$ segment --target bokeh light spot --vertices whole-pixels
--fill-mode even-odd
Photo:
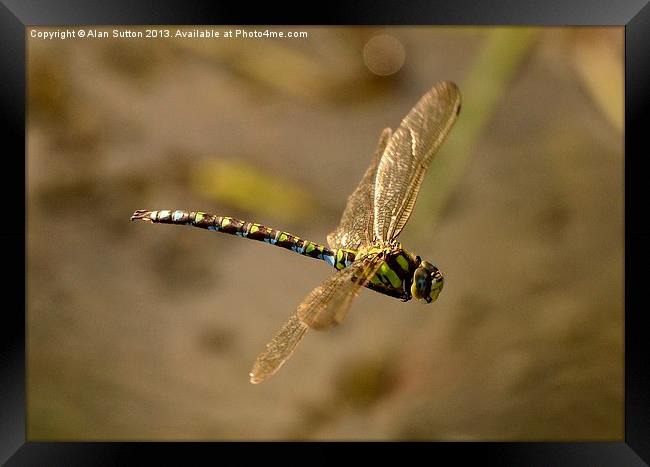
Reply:
[[[405,49],[401,42],[396,38],[390,35],[382,34],[373,37],[368,41],[364,47],[363,52],[364,63],[371,72],[377,75],[384,76],[392,75],[401,69],[405,60]]]

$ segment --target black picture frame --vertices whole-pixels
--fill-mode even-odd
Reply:
[[[554,443],[541,442],[467,443],[374,443],[370,446],[346,443],[347,449],[363,449],[383,458],[388,450],[415,460],[419,456],[449,456],[458,461],[496,462],[500,465],[539,466],[580,465],[635,466],[650,463],[650,395],[649,346],[641,320],[647,311],[642,288],[650,262],[650,228],[645,227],[644,206],[649,197],[650,185],[644,179],[650,146],[644,132],[650,107],[650,7],[645,0],[548,0],[544,2],[503,0],[487,2],[463,0],[393,2],[372,0],[321,4],[289,3],[227,3],[170,0],[157,2],[78,0],[3,0],[0,4],[0,86],[4,166],[1,188],[5,219],[0,233],[5,273],[0,332],[0,462],[9,465],[122,465],[139,464],[144,460],[158,464],[204,458],[212,463],[231,458],[255,462],[287,455],[286,450],[305,450],[305,463],[315,454],[339,447],[337,443],[254,443],[47,443],[26,441],[25,351],[26,261],[25,197],[26,27],[40,25],[125,24],[334,24],[519,25],[575,26],[580,25],[625,26],[625,294],[625,436],[620,442]]]

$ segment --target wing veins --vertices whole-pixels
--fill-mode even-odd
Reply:
[[[417,198],[421,184],[431,162],[450,130],[460,109],[460,94],[455,84],[448,82],[439,82],[424,95],[402,121],[388,143],[380,162],[377,171],[374,201],[374,235],[385,243],[398,236],[409,218]]]
[[[356,250],[362,244],[370,244],[374,239],[374,209],[373,205],[374,200],[376,173],[382,155],[391,136],[391,128],[386,128],[381,133],[378,144],[370,164],[354,192],[349,197],[337,229],[327,237],[328,245],[332,248],[344,248]]]
[[[338,324],[345,318],[352,302],[361,288],[372,278],[382,262],[378,255],[357,260],[347,268],[336,273],[310,292],[292,315],[257,358],[250,373],[250,381],[254,384],[260,383],[275,374],[280,368],[291,356],[309,328],[322,329]]]

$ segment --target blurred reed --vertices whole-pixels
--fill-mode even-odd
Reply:
[[[528,28],[500,28],[486,30],[484,44],[473,65],[466,75],[466,80],[459,84],[462,97],[462,106],[459,118],[435,161],[435,170],[430,170],[427,179],[423,184],[418,201],[418,211],[428,213],[427,218],[435,225],[442,211],[447,204],[471,157],[478,140],[498,107],[501,99],[508,89],[509,84],[530,52],[539,34],[539,30]],[[409,228],[417,235],[422,235],[429,231],[430,226],[416,223]]]
[[[226,204],[238,210],[255,213],[259,215],[266,216],[288,223],[308,222],[314,213],[319,211],[313,207],[318,205],[318,201],[308,190],[277,175],[268,173],[243,161],[234,161],[216,158],[194,162],[190,167],[190,188],[196,193],[218,204]]]

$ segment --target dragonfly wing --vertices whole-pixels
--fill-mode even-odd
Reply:
[[[250,383],[257,384],[271,377],[290,357],[309,328],[324,328],[342,321],[350,307],[352,301],[358,292],[360,287],[366,284],[378,269],[381,263],[379,257],[373,256],[355,262],[347,268],[338,272],[312,291],[305,299],[277,334],[267,345],[266,349],[257,357],[250,374]]]
[[[334,249],[343,248],[356,250],[362,244],[370,243],[373,238],[373,208],[375,179],[379,162],[389,140],[391,136],[391,129],[387,128],[382,131],[377,147],[370,165],[356,189],[349,198],[338,227],[335,231],[328,235],[327,240],[329,246]]]
[[[459,90],[453,82],[444,81],[437,84],[423,96],[403,120],[389,141],[378,165],[374,198],[374,236],[385,242],[397,237],[410,217],[424,176],[434,156],[448,134],[460,110],[461,102]]]
[[[278,333],[267,345],[265,351],[260,354],[257,358],[250,373],[250,383],[257,384],[273,375],[293,353],[296,347],[308,329],[308,325],[304,324],[294,313],[289,319]]]
[[[361,288],[367,284],[377,271],[382,261],[379,256],[368,256],[353,263],[345,269],[339,271],[312,291],[300,305],[296,313],[302,322],[311,328],[318,329],[326,328],[340,323],[346,315],[353,300]]]

